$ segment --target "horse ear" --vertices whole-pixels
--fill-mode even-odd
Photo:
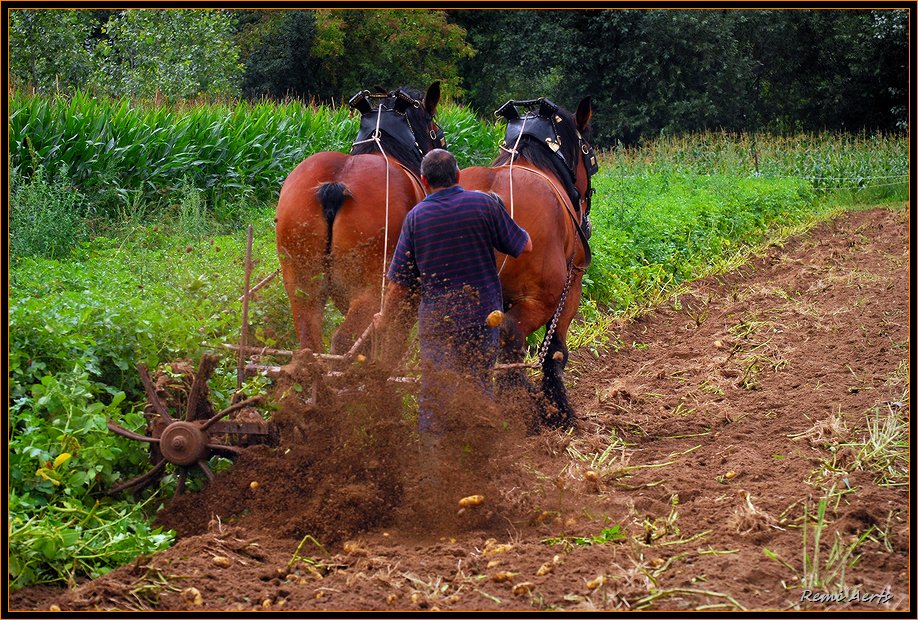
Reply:
[[[585,130],[591,120],[592,114],[591,96],[586,96],[581,101],[578,106],[576,113],[576,121],[578,130],[583,131]]]
[[[434,81],[430,86],[427,91],[424,98],[424,104],[427,111],[432,117],[435,113],[440,97],[440,81]]]

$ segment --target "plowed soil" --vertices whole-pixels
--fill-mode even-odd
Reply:
[[[113,610],[545,610],[549,609],[752,610],[911,610],[909,454],[910,215],[907,209],[850,212],[763,250],[736,270],[694,281],[647,314],[611,325],[606,349],[572,351],[566,379],[583,424],[577,430],[526,436],[519,421],[502,419],[506,409],[473,412],[443,450],[444,467],[438,487],[425,480],[431,461],[418,462],[419,447],[410,421],[399,418],[405,391],[367,372],[351,382],[364,390],[318,395],[324,407],[310,407],[303,369],[291,364],[276,391],[286,395],[275,418],[283,433],[280,448],[250,447],[204,491],[179,497],[159,514],[158,522],[179,532],[175,546],[69,590],[39,587],[13,593],[10,609]],[[482,504],[460,508],[460,498],[482,494]]]

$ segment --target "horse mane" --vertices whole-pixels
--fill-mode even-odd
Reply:
[[[577,209],[577,201],[578,191],[575,186],[573,174],[558,155],[550,150],[543,142],[530,136],[522,135],[516,148],[517,152],[515,156],[508,151],[502,150],[492,164],[494,166],[508,164],[522,156],[533,164],[536,168],[553,171],[555,175],[563,184],[566,192]],[[574,170],[576,170],[579,156],[581,156],[575,118],[571,113],[564,109],[559,107],[557,113],[562,117],[562,122],[556,125],[565,159],[572,164]],[[590,141],[590,129],[588,126],[582,134],[583,140]],[[507,149],[514,145],[508,144]]]
[[[395,139],[386,132],[382,131],[381,143],[386,155],[393,157],[400,163],[419,175],[422,156],[414,146],[405,144]],[[430,119],[426,117],[426,111],[423,105],[419,108],[409,107],[406,111],[419,146],[426,152],[434,147],[428,145],[429,140],[426,127]],[[381,154],[379,146],[375,141],[352,145],[350,155],[367,154]],[[415,89],[407,87],[401,87],[402,91],[418,101],[423,101],[423,94]],[[384,100],[386,107],[394,107],[395,97],[389,97]]]

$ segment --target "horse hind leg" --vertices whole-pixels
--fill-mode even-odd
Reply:
[[[576,423],[577,417],[575,412],[568,399],[567,391],[563,379],[563,373],[567,363],[569,355],[568,349],[565,343],[556,332],[549,342],[545,357],[542,363],[542,390],[547,400],[551,406],[550,411],[543,416],[543,421],[548,427],[568,429]]]
[[[297,269],[282,262],[282,269],[284,285],[291,305],[295,329],[300,348],[305,348],[317,352],[322,351],[324,347],[322,335],[325,297],[323,284],[324,274],[315,274],[311,276],[303,273],[303,268]]]

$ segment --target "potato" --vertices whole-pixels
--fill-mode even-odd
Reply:
[[[488,315],[486,319],[486,323],[489,327],[494,328],[499,326],[502,324],[504,315],[502,311],[498,310],[494,310]]]
[[[537,576],[544,576],[552,572],[554,568],[554,565],[550,563],[543,563],[537,571]]]
[[[203,599],[201,594],[198,588],[190,587],[183,590],[181,594],[184,599],[195,606],[199,606],[203,604]]]
[[[459,500],[459,507],[466,508],[481,505],[485,499],[483,495],[472,495],[463,498]]]
[[[594,590],[601,586],[605,584],[605,576],[601,575],[586,583],[589,590]]]
[[[514,595],[519,596],[530,594],[534,586],[533,582],[523,582],[518,584],[513,587],[512,591]]]

